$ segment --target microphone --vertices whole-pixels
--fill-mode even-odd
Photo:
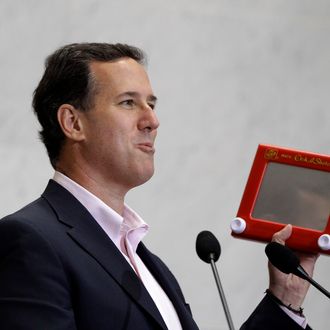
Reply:
[[[196,241],[196,252],[200,259],[207,263],[210,263],[218,290],[228,324],[230,330],[234,330],[234,326],[227,303],[218,272],[215,263],[219,258],[221,253],[221,249],[220,244],[216,237],[209,231],[203,231],[198,234]]]
[[[220,244],[214,235],[209,231],[203,231],[198,234],[196,241],[196,251],[200,259],[207,263],[210,263],[212,258],[213,259],[215,263],[219,258],[221,253],[221,249]]]
[[[330,298],[330,293],[324,288],[309,276],[308,274],[300,264],[299,258],[297,256],[292,250],[287,247],[276,242],[271,242],[265,247],[265,252],[271,264],[284,273],[289,274],[291,273],[303,279],[308,281],[310,283],[321,292],[329,298]]]

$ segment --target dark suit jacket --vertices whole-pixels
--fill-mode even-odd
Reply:
[[[7,217],[0,221],[0,329],[5,330],[23,329],[28,330],[65,330],[69,329],[90,330],[129,329],[140,330],[157,329],[166,329],[165,324],[156,306],[142,283],[113,243],[89,213],[70,193],[55,182],[50,181],[42,197],[14,214]],[[192,317],[176,279],[162,261],[154,255],[141,243],[136,251],[167,294],[174,306],[184,329],[198,329]]]
[[[239,330],[303,330],[297,323],[284,313],[280,307],[267,295],[266,295],[254,311],[249,318],[243,325]],[[308,325],[305,330],[312,330]]]
[[[0,330],[7,330],[111,330],[128,329],[137,330],[166,329],[166,326],[156,306],[142,283],[116,247],[82,204],[78,201],[65,189],[51,180],[41,198],[0,221]],[[189,307],[185,302],[182,292],[175,278],[163,262],[140,242],[137,252],[145,264],[165,291],[175,307],[184,330],[197,330],[198,328],[191,315]],[[270,301],[264,300],[241,329],[296,329],[289,318]],[[273,315],[276,310],[280,323],[275,323]]]

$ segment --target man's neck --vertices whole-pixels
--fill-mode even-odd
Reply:
[[[85,172],[81,171],[71,171],[67,169],[62,168],[61,166],[57,166],[56,171],[60,172],[83,187],[91,193],[100,199],[107,205],[122,216],[124,208],[124,199],[127,191],[117,185],[113,183],[106,183],[106,181],[101,179],[96,176],[92,176]]]

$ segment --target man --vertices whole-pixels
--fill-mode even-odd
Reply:
[[[14,214],[0,220],[0,329],[62,329],[96,330],[111,329],[132,329],[136,330],[161,329],[198,329],[176,280],[163,262],[146,248],[141,241],[148,228],[147,224],[123,202],[129,190],[147,181],[154,173],[154,143],[159,123],[154,110],[157,99],[153,92],[145,69],[143,53],[137,48],[120,44],[113,45],[107,44],[88,43],[68,45],[58,50],[48,58],[44,75],[35,91],[33,105],[42,129],[40,133],[55,171],[55,175],[40,198]],[[272,329],[275,314],[283,328],[301,329],[290,313],[268,294],[243,327],[243,329]],[[285,303],[298,307],[306,295],[307,289],[300,280],[290,278],[271,269],[271,291]],[[282,244],[290,235],[291,226],[274,236]],[[307,268],[311,270],[315,262],[315,257],[307,259]]]

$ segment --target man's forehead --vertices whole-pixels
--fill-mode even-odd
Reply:
[[[132,92],[139,91],[144,94],[150,94],[153,98],[157,98],[153,94],[148,75],[143,65],[133,59],[126,57],[114,61],[104,62],[95,61],[90,63],[90,71],[97,86],[102,87],[111,88],[113,92],[117,93]]]
[[[136,73],[144,74],[147,75],[146,71],[143,65],[139,63],[133,59],[128,57],[123,57],[118,59],[110,61],[92,61],[89,65],[91,73],[93,73],[101,77],[110,77],[118,75],[116,74],[122,75]]]

